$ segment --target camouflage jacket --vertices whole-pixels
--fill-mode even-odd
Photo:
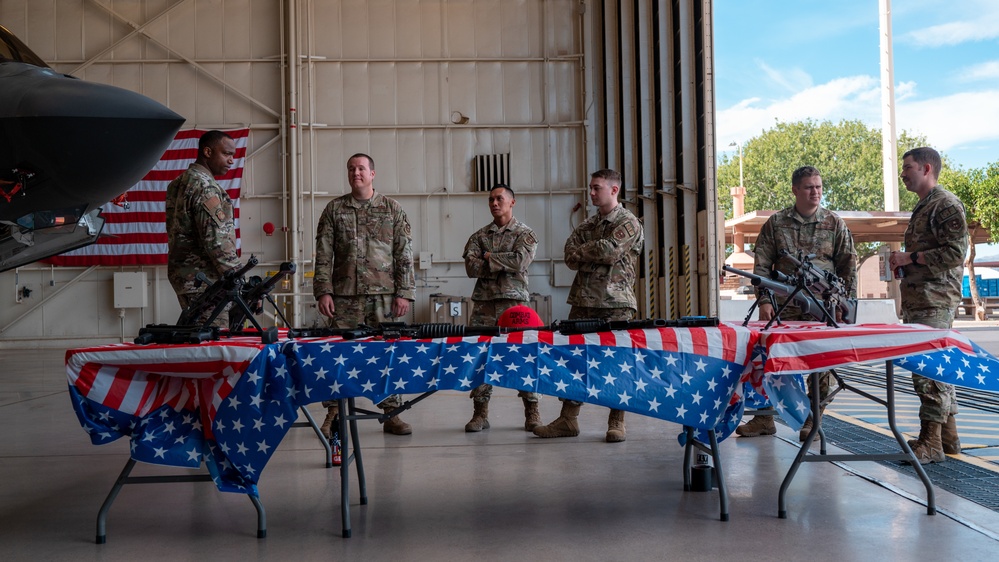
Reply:
[[[313,290],[316,300],[323,295],[346,296],[388,294],[414,301],[415,281],[411,243],[411,229],[405,212],[398,202],[375,192],[369,201],[356,201],[351,194],[343,195],[330,202],[323,211],[317,226]]]
[[[527,271],[536,253],[538,242],[532,229],[514,217],[507,225],[500,227],[493,222],[474,233],[467,242],[463,254],[466,272],[469,277],[476,279],[472,300],[484,301],[500,299],[529,300]],[[490,252],[489,260],[483,258],[484,252]]]
[[[933,308],[955,309],[962,297],[963,264],[968,248],[968,231],[964,206],[956,196],[938,185],[922,200],[914,208],[904,236],[905,252],[919,251],[923,263],[905,266],[905,276],[900,282],[902,307],[904,311],[923,310]]]
[[[239,267],[232,201],[226,192],[215,180],[208,169],[193,162],[187,170],[168,185],[165,204],[166,228],[168,239],[168,279],[178,294],[199,293],[203,288],[194,288],[194,277],[201,270],[213,281],[219,279],[225,271]]]
[[[816,254],[811,263],[817,268],[833,273],[842,279],[851,297],[855,297],[857,292],[857,256],[851,233],[842,219],[834,213],[822,207],[818,208],[814,216],[807,219],[801,216],[792,205],[772,215],[762,227],[754,247],[755,261],[754,274],[769,278],[772,267],[786,274],[794,273],[796,266],[780,256],[782,249],[796,255],[799,249],[806,254]],[[769,302],[769,298],[762,296],[761,302]]]
[[[620,204],[606,216],[595,215],[582,222],[573,232],[565,244],[564,255],[566,266],[577,271],[566,302],[575,306],[597,308],[638,308],[634,288],[637,277],[637,260],[644,242],[642,223]]]

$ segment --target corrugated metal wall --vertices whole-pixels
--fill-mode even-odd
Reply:
[[[140,91],[187,117],[186,127],[251,127],[241,209],[243,254],[256,254],[269,269],[286,258],[298,262],[300,274],[312,271],[314,225],[327,201],[347,191],[344,161],[354,152],[368,152],[376,161],[375,189],[400,200],[413,226],[414,251],[432,254],[432,267],[417,271],[419,291],[412,321],[428,321],[430,294],[470,295],[472,284],[465,276],[460,254],[468,235],[491,220],[484,193],[475,192],[472,163],[477,154],[510,154],[511,184],[518,193],[515,214],[534,228],[542,242],[530,273],[531,291],[551,295],[553,318],[565,317],[568,272],[561,261],[563,242],[586,214],[588,172],[614,166],[626,176],[626,204],[645,221],[648,242],[642,284],[646,315],[665,317],[677,314],[675,282],[686,270],[669,277],[669,248],[697,247],[699,212],[714,208],[710,86],[710,0],[655,1],[491,0],[0,0],[0,21],[59,71]],[[163,268],[145,268],[150,278],[150,307],[120,311],[111,307],[113,269],[80,270],[34,265],[0,274],[0,347],[66,339],[131,338],[144,323],[174,321],[179,310]],[[299,326],[316,320],[308,275],[300,275],[280,299]],[[710,268],[694,263],[691,312],[711,313]],[[15,304],[16,286],[31,287],[33,296]],[[267,221],[279,226],[273,237],[265,236],[260,227]]]

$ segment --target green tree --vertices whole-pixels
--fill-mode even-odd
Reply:
[[[816,166],[822,174],[824,206],[835,211],[884,210],[884,198],[880,130],[871,128],[859,120],[845,120],[838,122],[808,120],[789,123],[778,122],[775,127],[743,143],[743,174],[746,187],[745,211],[778,210],[793,204],[790,181],[792,170],[804,165]],[[739,160],[737,152],[734,156],[724,155],[718,166],[719,203],[729,219],[732,215],[730,187],[739,183]],[[914,147],[928,145],[925,137],[902,131],[897,142],[899,167],[904,152]],[[912,209],[918,198],[908,191],[899,183],[900,209]],[[876,244],[863,244],[857,246],[861,260],[876,253]]]
[[[793,170],[803,165],[813,165],[821,171],[824,185],[824,206],[832,210],[884,210],[881,156],[881,133],[856,120],[838,122],[805,120],[791,123],[778,122],[775,127],[748,141],[743,145],[743,173],[747,191],[745,206],[747,212],[755,210],[777,210],[793,204],[789,178]],[[725,201],[726,218],[731,218],[731,198],[728,192],[730,186],[738,185],[739,177],[738,153],[732,156],[725,154],[718,167],[719,198]],[[897,142],[899,166],[903,152],[927,144],[925,137],[902,131]],[[901,208],[911,208],[917,199],[899,184]]]
[[[989,235],[990,242],[999,242],[999,187],[999,162],[995,162],[983,168],[967,171],[961,170],[943,169],[938,182],[957,195],[965,205],[967,219],[970,223],[969,240],[969,255],[965,263],[977,319],[985,320],[985,308],[978,292],[974,264],[976,255],[973,235],[975,229],[984,229]]]

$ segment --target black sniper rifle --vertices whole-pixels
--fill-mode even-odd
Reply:
[[[622,321],[594,319],[585,319],[556,321],[550,326],[523,328],[485,327],[457,325],[445,323],[415,324],[408,324],[401,322],[383,322],[376,328],[362,324],[353,329],[339,329],[323,328],[294,330],[297,337],[324,337],[339,336],[346,340],[351,340],[372,337],[380,337],[384,339],[397,339],[401,338],[422,339],[449,337],[484,336],[497,336],[517,332],[536,330],[558,332],[564,335],[581,334],[620,330],[680,327],[712,327],[720,325],[718,318],[698,317],[685,317],[678,320],[655,319]]]
[[[253,276],[248,283],[244,276],[259,262],[252,254],[246,264],[239,269],[227,271],[220,279],[211,284],[183,310],[175,325],[148,325],[140,330],[135,344],[160,343],[196,343],[219,339],[223,332],[218,327],[212,326],[212,322],[231,304],[229,330],[226,335],[249,335],[241,330],[246,320],[250,321],[257,331],[253,335],[259,334],[263,343],[277,342],[277,328],[263,329],[253,315],[262,312],[262,303],[264,299],[272,303],[281,315],[269,294],[280,280],[295,271],[295,263],[283,262],[278,272],[266,280]],[[209,283],[208,279],[203,272],[198,272],[196,279],[200,284]],[[207,310],[212,312],[202,324],[195,323]]]
[[[780,315],[790,302],[795,302],[802,312],[811,316],[817,320],[826,322],[828,326],[838,327],[833,311],[839,309],[844,323],[856,323],[857,299],[848,297],[848,292],[841,278],[817,268],[810,261],[815,255],[803,255],[800,251],[797,257],[784,250],[781,255],[797,267],[792,274],[785,274],[774,269],[769,279],[725,265],[723,270],[751,279],[752,285],[772,294],[785,297],[786,301],[778,308],[776,313],[763,329],[768,329],[775,320],[779,323]],[[743,324],[748,323],[759,302],[758,298],[751,308]]]

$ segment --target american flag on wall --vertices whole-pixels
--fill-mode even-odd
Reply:
[[[167,260],[167,235],[165,229],[165,197],[168,184],[186,170],[197,157],[198,140],[206,130],[190,129],[180,131],[156,165],[141,181],[126,192],[127,208],[112,202],[104,204],[102,216],[106,222],[102,235],[96,243],[47,259],[47,263],[59,266],[92,266],[165,265]],[[234,164],[226,174],[217,180],[228,193],[233,202],[238,250],[240,248],[239,201],[249,129],[225,130],[236,142]]]

